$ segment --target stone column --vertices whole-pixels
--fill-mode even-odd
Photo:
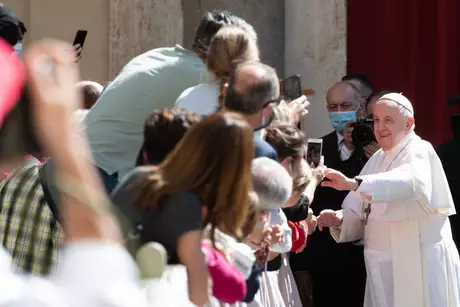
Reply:
[[[109,76],[111,80],[117,75],[126,63],[134,57],[144,52],[157,47],[170,46],[177,44],[182,44],[183,36],[183,27],[182,4],[181,0],[109,0]]]
[[[321,137],[332,130],[326,109],[326,92],[329,87],[339,80],[346,73],[346,0],[286,0],[285,17],[285,76],[297,73],[303,75],[303,88],[314,88],[316,92],[315,96],[309,97],[310,105],[310,115],[306,117],[302,123],[302,129],[306,132],[308,137]]]

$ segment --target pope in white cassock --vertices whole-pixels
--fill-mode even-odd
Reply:
[[[329,227],[331,234],[338,243],[363,240],[367,275],[366,291],[364,307],[445,307],[460,306],[460,261],[458,252],[453,241],[448,217],[456,213],[447,181],[440,160],[431,144],[423,140],[414,133],[415,124],[413,107],[407,98],[400,94],[392,93],[381,97],[374,107],[374,134],[382,148],[371,157],[359,176],[352,179],[335,170],[327,169],[325,175],[329,180],[321,184],[340,190],[350,190],[339,211],[325,210],[318,217],[318,228]]]

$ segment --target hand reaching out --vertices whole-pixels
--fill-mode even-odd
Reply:
[[[312,214],[311,213],[305,221],[308,226],[308,235],[311,235],[316,229],[318,225],[317,221],[317,217],[314,215]]]
[[[329,168],[325,170],[324,175],[328,180],[329,181],[322,181],[321,186],[325,187],[329,187],[333,188],[337,190],[351,190],[355,191],[358,187],[357,181],[355,179],[351,179],[347,177],[342,173],[336,170]]]
[[[308,114],[308,108],[310,104],[306,96],[303,95],[298,98],[289,102],[283,101],[279,104],[277,108],[278,108],[282,111],[278,113],[289,114],[289,118],[281,119],[281,120],[286,122],[290,124],[296,125],[301,121],[302,117]]]
[[[285,239],[284,234],[284,233],[279,225],[276,225],[272,228],[270,245],[274,245],[276,244],[283,243]]]
[[[343,215],[341,210],[336,211],[328,209],[326,209],[322,211],[321,212],[317,218],[317,224],[320,231],[322,231],[324,227],[336,227],[340,225],[343,219]]]
[[[79,81],[79,77],[78,70],[75,64],[73,51],[71,52],[68,44],[59,41],[49,40],[44,40],[35,44],[29,51],[25,53],[25,65],[29,79],[30,91],[33,98],[34,117],[34,121],[37,126],[38,131],[45,148],[51,151],[52,154],[59,153],[65,145],[69,143],[69,137],[77,133],[73,114],[80,102],[74,84]]]

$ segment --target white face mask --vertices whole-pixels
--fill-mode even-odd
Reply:
[[[18,43],[13,47],[15,52],[17,52],[15,53],[19,55],[17,56],[22,56],[23,46],[24,45],[20,42]]]

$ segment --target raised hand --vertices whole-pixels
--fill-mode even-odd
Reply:
[[[324,177],[328,179],[328,181],[322,181],[321,186],[325,187],[329,187],[333,188],[337,190],[356,190],[358,186],[356,181],[355,179],[351,179],[347,177],[342,173],[333,169],[327,168],[324,173]]]
[[[55,154],[61,151],[65,145],[69,143],[69,137],[77,133],[73,114],[79,104],[79,97],[74,86],[79,80],[78,70],[75,63],[74,53],[69,45],[60,41],[50,40],[39,41],[25,53],[24,59],[29,81],[29,89],[33,97],[34,121],[38,128],[40,137],[46,148]]]

